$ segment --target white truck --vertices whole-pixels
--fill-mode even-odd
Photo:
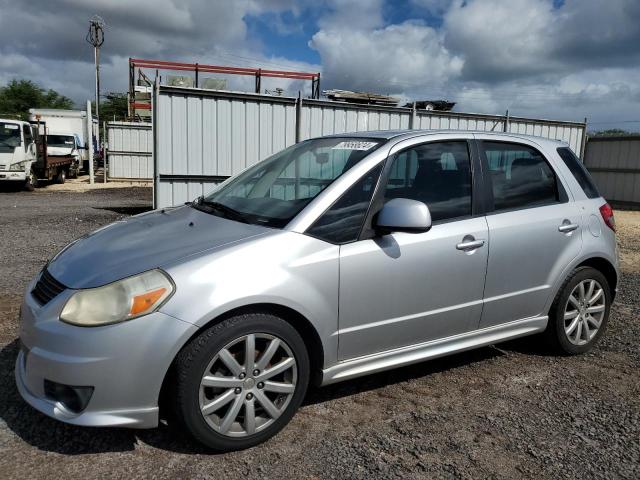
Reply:
[[[0,183],[21,186],[30,191],[37,186],[39,179],[54,180],[59,183],[64,183],[67,176],[78,176],[80,156],[75,137],[65,134],[51,139],[62,143],[53,147],[50,153],[47,143],[48,126],[43,122],[36,123],[17,120],[0,118]]]
[[[89,170],[89,161],[97,159],[100,153],[98,148],[99,142],[99,131],[97,121],[94,117],[90,123],[87,120],[87,112],[83,110],[43,109],[29,109],[30,121],[35,122],[40,121],[46,124],[48,131],[48,135],[61,135],[72,136],[75,138],[76,148],[80,155],[81,169],[87,174]]]

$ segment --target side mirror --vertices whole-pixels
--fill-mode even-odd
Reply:
[[[384,234],[395,232],[420,233],[428,231],[432,225],[431,215],[427,205],[420,201],[403,198],[397,198],[391,200],[386,203],[377,215],[375,223],[375,228],[379,233]]]

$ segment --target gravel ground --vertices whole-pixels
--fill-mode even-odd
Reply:
[[[571,358],[555,356],[537,346],[535,339],[524,339],[311,391],[292,423],[274,439],[251,450],[223,455],[211,454],[174,427],[164,426],[154,430],[92,429],[69,426],[43,416],[22,402],[14,386],[13,369],[17,351],[18,311],[23,287],[49,257],[71,240],[102,225],[145,209],[150,204],[150,188],[46,188],[33,192],[0,193],[0,249],[4,254],[0,270],[0,478],[23,478],[53,476],[63,478],[187,478],[361,478],[640,478],[640,242],[640,212],[616,212],[624,275],[605,338],[591,354]]]

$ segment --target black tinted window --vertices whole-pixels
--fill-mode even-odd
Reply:
[[[422,201],[429,207],[433,221],[471,215],[471,175],[470,160],[467,142],[458,142],[439,142],[420,145],[401,152],[393,160],[385,192],[385,201],[395,198],[407,198]]]
[[[485,167],[489,174],[491,179],[495,210],[526,208],[552,203],[558,201],[558,192],[555,174],[540,152],[535,149],[525,145],[493,142],[482,142],[483,148]]]
[[[567,147],[557,148],[557,152],[571,172],[581,187],[588,198],[598,198],[600,195],[590,175],[582,163],[574,153]]]
[[[345,243],[357,240],[375,188],[381,170],[380,166],[373,169],[343,194],[341,198],[308,229],[307,233],[313,236],[332,243]]]

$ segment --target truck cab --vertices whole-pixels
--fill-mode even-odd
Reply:
[[[17,120],[0,118],[0,182],[5,183],[9,182],[16,185],[23,184],[29,190],[33,189],[37,181],[37,176],[34,167],[34,165],[37,160],[37,150],[35,141],[36,133],[33,126],[28,122]]]
[[[82,150],[86,150],[77,134],[65,132],[48,132],[46,136],[47,144],[47,153],[49,157],[73,157],[72,165],[69,168],[69,176],[73,178],[77,177],[77,173],[81,166],[82,156]]]

